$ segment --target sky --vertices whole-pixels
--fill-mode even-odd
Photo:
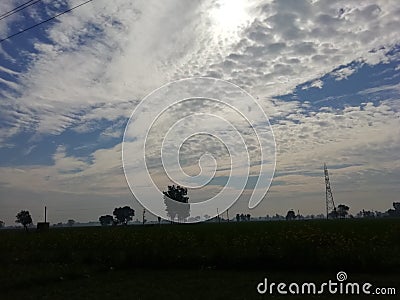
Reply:
[[[47,205],[49,222],[56,223],[74,219],[81,222],[96,221],[100,215],[111,214],[115,207],[129,205],[135,209],[137,217],[141,218],[142,208],[130,191],[122,165],[122,144],[125,128],[133,111],[146,96],[167,83],[191,77],[208,77],[225,80],[241,88],[257,100],[259,107],[243,99],[239,106],[263,111],[268,117],[276,146],[276,161],[275,172],[269,191],[257,207],[249,210],[247,200],[240,198],[229,211],[230,215],[243,212],[258,216],[285,214],[290,208],[304,215],[325,213],[325,192],[323,164],[328,165],[335,204],[348,204],[351,213],[355,214],[362,209],[385,211],[399,200],[400,158],[400,71],[400,8],[397,1],[318,1],[314,0],[268,1],[217,0],[199,1],[168,0],[164,1],[95,0],[54,20],[0,43],[0,219],[8,225],[14,224],[16,213],[23,209],[29,210],[35,222],[43,220],[43,207]],[[43,0],[22,11],[0,20],[0,39],[40,22],[83,2],[78,0]],[[183,154],[188,155],[184,168],[195,175],[199,157],[206,152],[213,155],[221,171],[226,164],[226,154],[215,139],[199,136],[182,144]],[[203,190],[189,190],[189,199],[200,201],[218,192],[226,181],[226,173],[221,172]],[[1,0],[0,14],[7,12],[25,1]],[[209,102],[206,111],[224,111],[216,103]],[[185,107],[188,114],[200,108],[194,101]],[[159,159],[159,152],[148,152],[149,161]],[[155,180],[161,188],[169,183],[155,175]],[[251,132],[240,131],[245,141],[251,141]],[[271,162],[259,161],[259,167]]]

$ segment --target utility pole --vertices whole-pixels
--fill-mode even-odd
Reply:
[[[336,209],[333,197],[332,191],[331,189],[329,176],[327,167],[325,163],[324,164],[324,172],[325,178],[326,196],[326,211],[327,219],[329,219],[329,214],[332,212],[336,211]]]
[[[143,213],[142,218],[143,225],[144,225],[146,221],[145,217],[145,213],[146,211],[147,210],[143,209]]]

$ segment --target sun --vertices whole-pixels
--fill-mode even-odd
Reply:
[[[246,24],[250,17],[248,13],[248,2],[244,0],[218,0],[215,7],[211,11],[211,18],[213,23],[215,27],[216,32],[223,35],[236,33]]]

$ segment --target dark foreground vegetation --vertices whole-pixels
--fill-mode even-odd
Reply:
[[[374,220],[329,220],[223,223],[210,223],[191,225],[116,226],[89,228],[65,228],[53,229],[48,232],[5,230],[0,231],[1,252],[0,263],[2,278],[0,282],[0,299],[96,299],[116,298],[125,299],[143,299],[166,298],[177,299],[198,298],[216,298],[259,299],[255,286],[266,277],[273,281],[290,282],[312,280],[319,282],[335,279],[337,271],[345,271],[352,280],[368,281],[379,286],[395,286],[400,293],[400,221],[395,219],[378,219]],[[280,298],[276,295],[265,295],[269,298]],[[334,299],[338,297],[325,295],[324,298]],[[295,299],[290,296],[280,296],[287,299]],[[379,297],[375,295],[374,299],[390,299]]]

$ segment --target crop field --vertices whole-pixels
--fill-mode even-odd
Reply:
[[[395,287],[400,293],[400,221],[393,219],[326,221],[328,220],[212,223],[187,225],[183,224],[165,225],[75,228],[59,228],[44,232],[16,230],[0,230],[1,255],[0,260],[1,275],[0,286],[0,299],[104,299],[108,298],[133,299],[261,299],[265,298],[282,299],[303,299],[299,296],[281,295],[259,295],[255,286],[265,278],[278,282],[303,282],[312,280],[322,282],[336,278],[337,271],[345,271],[351,281],[370,282],[376,286]],[[338,295],[308,295],[304,299],[337,299]],[[396,299],[399,295],[380,297],[376,295],[372,299]],[[346,298],[356,299],[361,297],[345,295]]]

